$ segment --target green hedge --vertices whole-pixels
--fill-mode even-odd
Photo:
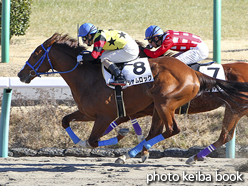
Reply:
[[[25,34],[29,26],[29,19],[31,12],[31,8],[32,0],[11,0],[11,4],[10,21],[10,38],[14,35],[18,36],[22,35],[26,35]],[[2,16],[2,0],[0,0],[0,16]],[[1,20],[0,18],[0,22],[1,24]]]

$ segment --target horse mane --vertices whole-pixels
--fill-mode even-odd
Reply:
[[[60,46],[63,49],[68,52],[70,51],[75,55],[76,55],[80,52],[78,51],[85,51],[86,49],[86,47],[79,45],[79,44],[78,40],[71,37],[67,34],[61,35],[63,34],[58,33],[54,33],[47,41],[50,41],[51,44],[56,44]]]
[[[78,40],[71,37],[67,34],[61,35],[63,34],[55,33],[46,41],[44,42],[49,42],[46,44],[50,45],[53,44],[54,46],[58,46],[60,50],[64,50],[62,51],[74,57],[76,57],[80,52],[85,51],[88,49],[84,46],[80,45],[79,44]],[[97,64],[101,64],[100,59],[98,58],[90,62],[84,62],[84,64],[92,65],[96,66]]]
[[[144,47],[142,48],[146,48],[145,44],[137,40],[134,41],[138,44],[138,46]]]

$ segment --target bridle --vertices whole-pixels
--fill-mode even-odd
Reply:
[[[29,67],[31,67],[32,70],[30,72],[30,76],[35,76],[35,75],[39,77],[41,77],[40,75],[46,74],[46,75],[58,73],[67,73],[71,72],[76,69],[79,64],[79,62],[77,62],[77,63],[73,69],[66,71],[59,71],[61,72],[57,71],[55,72],[51,62],[48,54],[52,46],[53,45],[49,46],[46,50],[45,48],[42,43],[41,46],[44,50],[45,52],[41,58],[32,66],[27,60],[26,63]],[[38,72],[38,70],[44,61],[47,56],[47,59],[49,63],[52,70],[52,72]]]

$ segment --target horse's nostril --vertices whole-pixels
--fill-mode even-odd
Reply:
[[[20,79],[23,75],[21,73],[18,73],[17,75]]]

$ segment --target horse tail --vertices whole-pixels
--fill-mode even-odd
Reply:
[[[196,71],[196,74],[200,83],[200,89],[198,93],[199,94],[200,94],[206,91],[213,92],[213,89],[219,93],[223,96],[225,100],[227,99],[231,101],[240,106],[240,104],[233,100],[233,98],[237,98],[244,101],[248,101],[248,94],[245,94],[245,92],[248,92],[248,82],[227,81],[222,80],[214,78],[213,78],[202,73]]]

